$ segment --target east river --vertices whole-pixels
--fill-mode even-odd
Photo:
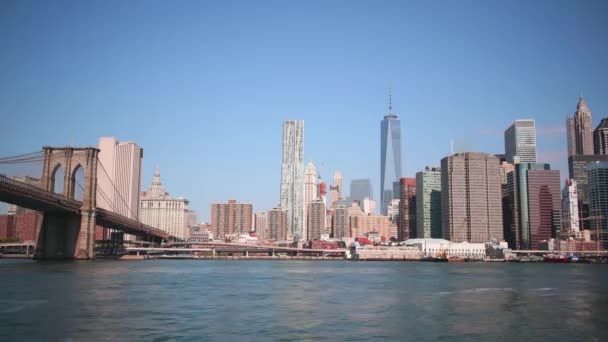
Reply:
[[[583,264],[444,263],[305,261],[217,261],[171,260],[67,262],[41,262],[0,259],[0,340],[13,341],[174,341],[300,341],[353,341],[386,340],[395,341],[434,340],[599,341],[608,339],[608,266]]]

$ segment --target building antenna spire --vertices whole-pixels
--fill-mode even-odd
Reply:
[[[392,89],[390,85],[389,86],[389,115],[392,114]]]

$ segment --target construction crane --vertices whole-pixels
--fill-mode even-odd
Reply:
[[[466,241],[466,224],[468,220],[468,217],[464,217],[460,227],[461,228],[463,233],[463,241]],[[452,232],[451,241],[454,241],[454,235],[455,231],[453,230]]]

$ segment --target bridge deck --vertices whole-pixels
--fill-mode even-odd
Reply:
[[[47,213],[81,214],[82,202],[68,198],[63,195],[41,189],[35,186],[12,179],[4,175],[0,175],[0,201],[17,205],[26,208]],[[123,230],[125,233],[140,236],[158,237],[166,240],[170,237],[166,232],[113,212],[100,208],[96,208],[96,219],[98,224],[105,227]]]

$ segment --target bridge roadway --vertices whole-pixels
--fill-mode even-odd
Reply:
[[[562,251],[535,250],[513,250],[512,252],[516,254],[533,255],[559,254],[575,255],[580,256],[589,256],[608,255],[608,251],[604,250],[598,252],[597,250],[575,251],[570,251],[566,250]]]
[[[182,245],[199,246],[220,252],[266,252],[271,253],[273,252],[278,253],[282,252],[310,254],[316,253],[325,254],[345,254],[347,250],[345,249],[312,249],[304,248],[282,247],[264,245],[244,244],[240,244],[216,242],[194,242],[190,243],[180,243],[166,244],[162,247],[166,247]]]
[[[43,190],[35,186],[12,179],[4,175],[0,175],[0,201],[17,205],[26,208],[46,213],[53,213],[80,214],[82,202],[68,198],[60,194]],[[95,208],[97,225],[110,228],[121,230],[125,233],[140,236],[148,236],[160,238],[168,240],[169,236],[166,232],[113,212],[100,208]]]

